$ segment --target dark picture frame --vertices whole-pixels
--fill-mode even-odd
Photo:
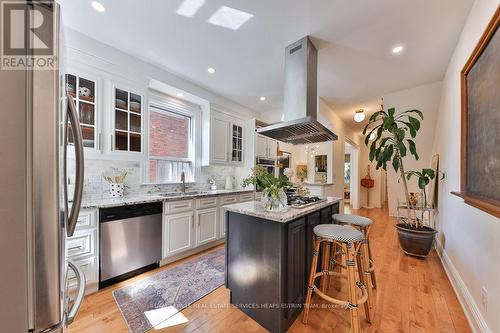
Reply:
[[[461,173],[460,192],[451,192],[459,196],[468,204],[497,217],[500,217],[500,200],[498,182],[500,178],[500,164],[487,162],[500,158],[500,131],[495,129],[500,128],[500,98],[498,92],[500,78],[497,74],[500,69],[500,32],[498,28],[500,21],[500,5],[494,15],[461,72]]]

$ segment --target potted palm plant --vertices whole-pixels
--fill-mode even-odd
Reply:
[[[414,140],[420,128],[420,121],[424,119],[422,112],[415,109],[405,111],[397,114],[395,108],[391,108],[386,111],[382,110],[373,113],[363,131],[365,138],[365,143],[368,147],[371,134],[375,135],[370,147],[369,159],[376,162],[376,169],[382,168],[387,171],[387,164],[390,163],[402,182],[404,189],[406,205],[409,214],[405,217],[400,217],[396,226],[401,247],[406,254],[423,257],[428,255],[433,245],[436,230],[423,224],[423,218],[417,215],[417,209],[410,197],[407,181],[413,176],[417,176],[417,172],[412,171],[406,172],[404,167],[403,158],[408,155],[412,155],[415,159],[419,158]],[[422,173],[423,179],[418,185],[424,187],[435,175],[428,170]]]

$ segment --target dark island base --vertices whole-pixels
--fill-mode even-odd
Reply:
[[[327,207],[286,223],[277,222],[228,211],[226,230],[226,286],[230,291],[230,302],[271,332],[285,332],[301,312],[305,298],[312,254],[312,230],[317,224],[331,223],[331,215],[339,212],[339,203]]]

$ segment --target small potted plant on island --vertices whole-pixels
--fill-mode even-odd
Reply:
[[[405,171],[403,158],[408,155],[412,155],[415,159],[419,158],[413,138],[415,138],[420,127],[420,121],[424,119],[422,112],[418,110],[408,110],[396,115],[394,107],[386,111],[382,110],[374,113],[362,132],[365,137],[365,145],[369,145],[370,135],[375,134],[375,137],[370,145],[369,159],[376,162],[376,169],[382,168],[387,171],[387,164],[391,163],[403,184],[406,202],[406,206],[408,213],[406,217],[399,217],[399,222],[396,226],[401,246],[406,254],[422,257],[426,257],[432,248],[437,231],[429,226],[424,225],[423,215],[417,216],[418,208],[410,197],[407,180],[414,176],[418,177],[419,188],[425,191],[425,187],[435,176],[435,171],[431,169],[425,169],[421,172],[411,171]],[[424,207],[427,205],[424,199]]]
[[[242,187],[246,188],[249,185],[256,185],[263,189],[262,197],[262,201],[268,211],[280,211],[285,209],[287,204],[286,190],[293,185],[292,184],[287,176],[277,177],[270,173],[265,168],[258,166],[252,169],[252,173],[242,181]]]

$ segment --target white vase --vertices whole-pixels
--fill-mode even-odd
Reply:
[[[114,198],[119,198],[123,197],[124,191],[124,184],[122,183],[111,183],[110,186],[110,196]]]

